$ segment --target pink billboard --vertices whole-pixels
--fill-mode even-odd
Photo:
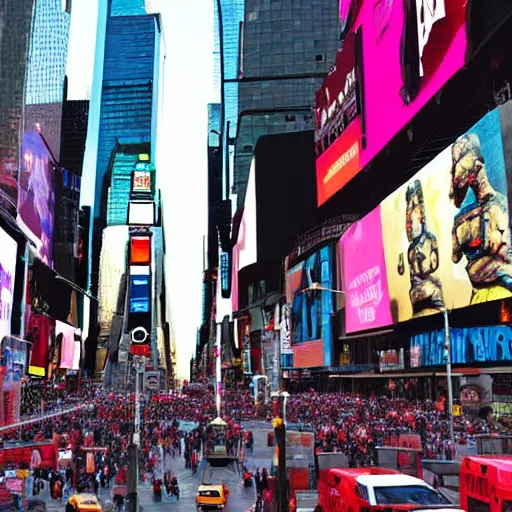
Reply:
[[[345,308],[346,326],[346,333],[372,329],[389,325],[393,323],[390,306],[382,232],[380,205],[361,220],[353,224],[340,240],[338,244],[338,257],[342,264],[341,274],[342,278],[341,289],[346,292]]]
[[[358,169],[339,167],[336,181],[332,181],[328,194],[319,197],[319,206],[342,188],[380,152],[419,112],[465,64],[467,49],[466,21],[468,0],[340,0],[340,17],[344,39],[342,50],[338,52],[334,70],[328,76],[316,96],[316,111],[317,189],[322,190],[324,185],[317,171],[324,166],[325,155],[334,162],[343,157],[342,151],[354,136],[350,132],[354,111],[361,115],[361,149],[358,159]],[[358,93],[355,111],[353,107],[356,89]],[[326,93],[329,101],[326,107]]]
[[[370,162],[386,145],[421,109],[465,63],[467,42],[466,31],[466,18],[467,0],[391,0],[365,0],[354,26],[362,25],[364,92],[364,116],[366,128],[366,147],[361,154],[361,169]]]

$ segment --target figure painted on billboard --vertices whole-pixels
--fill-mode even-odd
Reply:
[[[52,173],[53,165],[38,133],[30,133],[25,135],[23,153],[22,166],[19,183],[18,212],[20,224],[33,235],[38,242],[39,255],[44,264],[51,265],[52,256],[51,246],[53,231],[53,210],[54,202],[52,186]]]
[[[447,2],[443,0],[404,0],[404,22],[401,49],[401,61],[403,85],[401,93],[404,105],[410,104],[418,95],[422,87],[438,69],[451,46],[459,27],[465,23],[466,9],[467,0],[451,0]]]
[[[426,223],[425,208],[422,186],[420,180],[416,180],[407,187],[406,196],[406,227],[407,237],[410,243],[407,253],[407,258],[410,270],[410,281],[411,285],[409,293],[413,311],[413,317],[418,317],[435,313],[442,309],[444,304],[441,281],[434,275],[439,266],[439,258],[437,238],[434,234],[428,231]],[[398,273],[403,276],[405,270],[403,253],[399,257]]]
[[[475,133],[462,136],[452,146],[452,180],[450,196],[456,207],[460,209],[471,187],[476,200],[461,209],[455,217],[452,235],[453,248],[452,259],[457,264],[465,255],[467,259],[466,269],[474,290],[471,300],[473,304],[510,297],[512,293],[512,256],[507,198],[493,188],[488,177],[479,137]]]

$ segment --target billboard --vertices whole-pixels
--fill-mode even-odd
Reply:
[[[360,39],[360,44],[356,41],[355,68],[360,91],[359,106],[362,118],[364,146],[361,150],[359,158],[359,170],[364,168],[388,143],[398,132],[404,128],[425,105],[465,63],[467,43],[466,22],[467,0],[427,0],[420,2],[409,0],[402,1],[366,0],[348,2],[344,0],[340,4],[340,16],[346,37],[345,41],[353,34]],[[339,190],[354,176],[354,170],[349,168],[342,171],[338,180]],[[339,149],[333,143],[321,156],[333,151],[332,161],[341,156]],[[332,137],[349,139],[354,136],[345,129],[338,130]],[[351,67],[354,57],[352,52],[341,52],[346,66]],[[319,158],[316,166],[323,166],[323,160]],[[318,205],[322,204],[322,196],[318,195]]]
[[[17,221],[19,226],[27,236],[35,245],[40,259],[48,266],[52,267],[52,246],[54,222],[55,197],[54,188],[54,165],[49,151],[40,134],[36,130],[25,134],[23,140],[22,154],[18,186],[18,214]]]
[[[150,171],[142,170],[135,170],[133,173],[132,192],[137,193],[152,193],[151,179],[151,175]]]
[[[0,245],[1,249],[0,254],[0,342],[6,336],[11,335],[11,315],[12,311],[16,265],[17,251],[17,244],[4,230],[0,228]]]
[[[153,226],[155,223],[155,206],[154,202],[130,201],[128,211],[128,225]]]
[[[331,246],[326,246],[313,254],[308,258],[291,269],[287,274],[287,297],[291,303],[290,317],[294,362],[294,368],[325,366],[331,366],[332,340],[331,315],[334,309],[333,293],[324,291],[310,291],[306,290],[316,283],[329,290],[333,288],[333,282]]]
[[[484,326],[466,328],[451,328],[452,363],[457,364],[490,363],[508,362],[512,361],[512,327],[506,325]],[[445,335],[443,330],[435,330],[415,335],[410,337],[411,357],[411,367],[446,365],[445,346]]]
[[[512,109],[512,102],[488,114],[401,187],[383,201],[380,206],[347,231],[338,244],[338,257],[342,264],[342,289],[347,292],[347,332],[379,327],[439,312],[444,308],[453,309],[512,296],[512,247],[509,224],[508,192],[503,141],[507,140]],[[367,302],[373,307],[373,311],[360,310]]]
[[[147,266],[130,266],[129,309],[130,313],[150,313],[151,282],[150,268]]]
[[[338,273],[339,283],[339,289],[346,292],[345,302],[346,332],[352,332],[375,328],[392,323],[391,311],[389,305],[389,295],[387,282],[386,265],[384,255],[380,205],[361,220],[354,223],[346,232],[338,244],[340,269]]]

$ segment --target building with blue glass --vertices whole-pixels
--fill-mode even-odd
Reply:
[[[144,0],[108,0],[107,11],[101,89],[101,99],[96,127],[89,125],[89,133],[97,129],[97,145],[94,180],[89,175],[89,187],[94,183],[93,231],[91,269],[91,289],[95,291],[101,242],[101,231],[107,224],[111,170],[120,146],[147,144],[152,162],[154,160],[159,98],[160,69],[163,52],[163,37],[159,15],[147,14]]]

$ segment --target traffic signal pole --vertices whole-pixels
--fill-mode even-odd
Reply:
[[[133,355],[133,359],[136,373],[135,378],[135,404],[134,427],[134,431],[132,443],[128,445],[128,470],[127,497],[129,500],[129,512],[137,512],[138,508],[138,495],[137,491],[138,485],[138,451],[140,443],[141,403],[141,389],[142,377],[145,371],[146,363],[146,356]]]

